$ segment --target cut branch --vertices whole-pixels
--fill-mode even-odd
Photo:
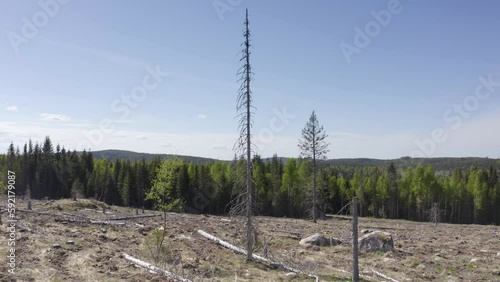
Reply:
[[[393,282],[398,282],[398,280],[396,280],[385,275],[373,269],[371,269],[373,273],[383,278]]]
[[[140,260],[129,255],[125,253],[123,253],[123,257],[127,260],[139,266],[144,268],[153,273],[167,276],[167,277],[176,281],[187,282],[192,282],[191,280],[187,279],[168,271],[159,268],[149,263]]]

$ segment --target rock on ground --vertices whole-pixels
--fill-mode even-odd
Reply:
[[[335,238],[331,237],[328,239],[324,237],[317,233],[316,233],[300,240],[299,244],[306,247],[311,246],[333,246],[338,245],[342,242],[341,241]]]
[[[375,231],[362,236],[358,241],[360,251],[371,252],[379,252],[377,251],[386,252],[393,251],[394,247],[393,239],[391,234],[386,232],[380,231]]]

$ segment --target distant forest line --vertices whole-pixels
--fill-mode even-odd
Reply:
[[[4,194],[7,187],[7,169],[16,173],[16,195],[20,196],[29,193],[32,199],[81,197],[94,198],[110,204],[134,207],[154,208],[153,202],[146,197],[155,185],[168,185],[166,201],[173,203],[170,208],[175,211],[215,214],[227,214],[237,186],[244,184],[246,173],[244,160],[223,161],[204,158],[180,156],[147,154],[115,150],[92,152],[68,151],[59,145],[55,146],[48,136],[41,144],[30,141],[20,148],[11,143],[6,154],[0,154],[0,170],[4,174],[0,187]],[[439,205],[441,222],[459,223],[500,224],[500,183],[498,177],[500,161],[496,159],[482,158],[440,158],[414,159],[405,157],[393,160],[357,159],[335,159],[322,161],[317,177],[320,207],[323,214],[337,214],[354,196],[358,197],[360,216],[366,216],[427,221],[433,204]],[[268,159],[263,159],[257,155],[252,160],[255,201],[259,215],[295,217],[300,218],[308,217],[312,174],[310,161],[300,158],[280,158],[276,155]],[[160,179],[159,172],[169,170],[168,179]]]

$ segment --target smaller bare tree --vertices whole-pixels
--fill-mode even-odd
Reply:
[[[441,211],[438,203],[433,203],[431,207],[427,212],[428,216],[428,220],[433,223],[434,223],[436,227],[439,221],[440,223],[441,217]]]
[[[312,161],[313,182],[312,209],[312,217],[314,222],[316,223],[318,216],[318,211],[317,186],[317,181],[316,177],[317,173],[317,161],[326,158],[326,154],[330,151],[328,149],[329,143],[327,143],[325,139],[328,137],[324,130],[323,126],[320,126],[318,120],[314,111],[313,111],[311,115],[302,132],[302,140],[300,140],[298,145],[302,156]]]
[[[84,186],[83,185],[78,178],[73,183],[71,189],[71,194],[73,201],[77,201],[78,198],[82,198]]]
[[[146,250],[148,255],[152,261],[153,265],[162,269],[166,269],[167,267],[168,261],[170,254],[169,248],[167,243],[165,239],[166,235],[166,231],[164,228],[155,229],[145,238],[145,244]]]

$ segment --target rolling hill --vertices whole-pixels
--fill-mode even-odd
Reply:
[[[430,165],[437,171],[448,171],[455,168],[467,169],[473,166],[481,168],[487,168],[493,166],[500,170],[500,159],[472,157],[453,158],[449,157],[437,158],[419,158],[404,157],[397,159],[392,159],[388,160],[364,158],[340,159],[330,159],[325,161],[326,164],[337,166],[360,167],[374,166],[381,167],[387,166],[392,162],[398,169],[405,169],[410,167],[414,167],[421,163],[425,166]],[[113,160],[120,159],[132,161],[137,161],[142,160],[149,161],[156,158],[165,159],[173,158],[175,155],[167,154],[156,154],[144,153],[122,150],[103,150],[92,152],[95,158],[102,159]],[[210,163],[215,162],[216,159],[191,156],[187,156],[177,155],[178,157],[187,162],[192,162],[197,164]],[[284,162],[286,163],[287,157],[279,157]],[[265,161],[270,158],[264,158]],[[225,162],[230,160],[221,160]]]

